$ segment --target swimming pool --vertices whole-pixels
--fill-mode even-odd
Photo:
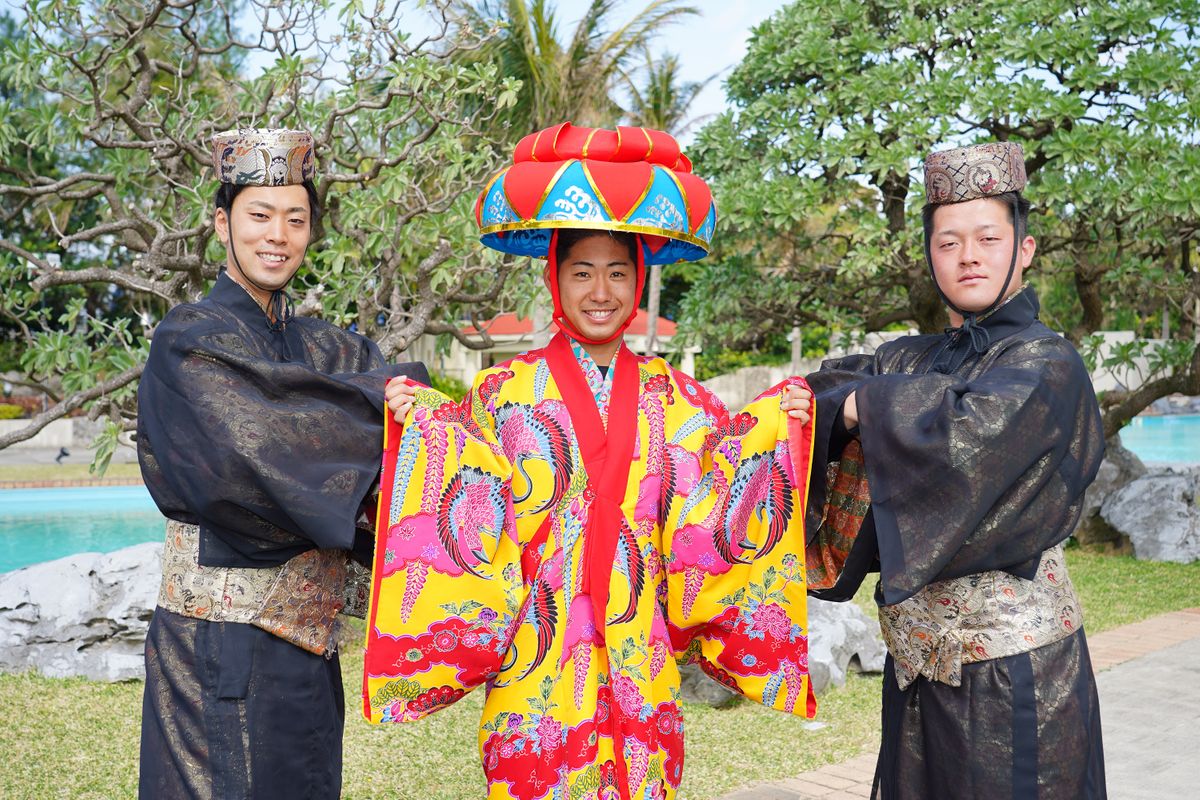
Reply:
[[[1120,433],[1122,444],[1136,454],[1145,462],[1200,463],[1200,415],[1167,415],[1163,416],[1136,416]]]
[[[40,489],[0,490],[0,573],[82,552],[109,552],[139,543],[162,540],[165,533],[165,522],[144,486],[107,486]]]
[[[0,490],[0,573],[81,552],[110,552],[130,545],[163,540],[165,522],[143,486]],[[1136,417],[1121,432],[1122,443],[1146,462],[1200,463],[1200,415]]]

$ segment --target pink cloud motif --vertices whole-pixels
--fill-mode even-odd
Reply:
[[[438,540],[436,515],[431,513],[417,513],[403,518],[389,528],[384,551],[391,557],[381,574],[386,577],[406,568],[409,563],[419,560],[441,573],[457,577],[464,571],[455,564]]]
[[[684,592],[682,600],[682,609],[685,617],[689,615],[707,575],[716,575],[726,573],[732,566],[718,551],[714,542],[712,530],[702,525],[688,524],[676,531],[672,541],[672,559],[667,571],[673,574],[682,572],[684,576]]]

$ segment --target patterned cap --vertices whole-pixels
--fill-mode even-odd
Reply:
[[[300,184],[313,178],[315,171],[313,137],[306,131],[280,129],[236,129],[214,135],[212,143],[213,163],[218,180],[223,183],[238,185],[269,186],[282,186]]]
[[[493,177],[477,200],[475,211],[483,245],[514,255],[546,257],[554,230],[568,228],[619,231],[641,235],[645,264],[664,264],[703,258],[708,253],[716,223],[716,209],[707,183],[692,172],[692,165],[674,138],[664,132],[640,127],[619,127],[614,130],[580,127],[564,122],[525,137],[517,144],[512,164]]]
[[[933,204],[956,203],[1021,190],[1027,183],[1022,147],[1014,142],[993,142],[931,153],[925,160],[925,185],[927,202]]]

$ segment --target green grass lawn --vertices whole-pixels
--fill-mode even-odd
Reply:
[[[140,469],[138,463],[111,463],[103,476],[88,473],[89,464],[79,463],[60,464],[40,464],[0,465],[0,482],[44,480],[86,480],[100,478],[140,478]]]
[[[104,684],[81,680],[54,680],[28,674],[0,676],[0,798],[134,798],[142,683]],[[723,711],[687,705],[687,753],[681,799],[704,800],[754,782],[783,778],[877,748],[880,676],[852,676],[845,687],[824,694],[816,724],[743,702]],[[397,800],[464,800],[484,797],[484,785],[476,754],[476,729],[482,698],[480,693],[413,725],[371,727],[358,716],[361,654],[347,653],[342,662],[347,695],[344,789],[345,798],[393,798]],[[1179,608],[1200,607],[1200,566],[1138,562],[1129,557],[1092,554],[1073,547],[1068,554],[1069,569],[1082,597],[1088,631],[1094,632]]]

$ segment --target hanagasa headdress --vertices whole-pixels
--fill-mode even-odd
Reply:
[[[516,147],[513,163],[491,179],[477,200],[475,212],[483,244],[513,255],[547,257],[552,233],[560,228],[581,228],[639,234],[643,243],[646,264],[662,264],[699,259],[707,255],[716,222],[716,211],[708,185],[692,172],[692,166],[674,138],[664,132],[637,127],[619,127],[615,130],[576,127],[566,122],[524,137]]]
[[[493,177],[476,202],[475,212],[483,244],[505,253],[548,258],[548,277],[554,306],[553,321],[578,341],[601,345],[622,335],[634,319],[635,307],[619,329],[604,341],[591,339],[575,328],[565,316],[558,289],[556,257],[557,231],[566,228],[629,233],[636,236],[636,294],[639,298],[645,281],[645,265],[700,259],[707,254],[716,224],[716,211],[708,185],[692,173],[691,164],[674,138],[664,132],[638,127],[619,127],[615,130],[576,127],[566,122],[524,137],[516,147],[512,164]]]

